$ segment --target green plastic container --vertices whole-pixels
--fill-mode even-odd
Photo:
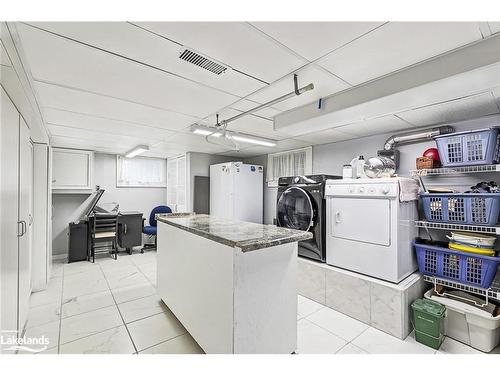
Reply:
[[[415,329],[415,337],[418,342],[438,350],[444,339],[444,320],[446,309],[446,307],[434,301],[426,299],[417,299],[412,304],[412,322]]]

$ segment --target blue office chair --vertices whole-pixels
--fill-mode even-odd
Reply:
[[[170,213],[173,211],[167,206],[157,206],[151,211],[149,219],[149,226],[144,226],[142,232],[150,237],[153,236],[155,237],[155,245],[149,244],[145,244],[141,250],[141,253],[144,253],[144,249],[147,248],[156,249],[157,243],[156,237],[157,233],[157,225],[156,214],[161,214]]]

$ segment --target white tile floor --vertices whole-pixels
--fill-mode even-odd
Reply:
[[[130,255],[121,253],[117,261],[110,258],[97,259],[95,264],[84,262],[68,264],[54,263],[52,277],[48,290],[32,294],[31,307],[26,332],[27,337],[47,336],[51,342],[45,354],[86,353],[119,353],[160,354],[203,353],[201,349],[155,293],[156,274],[156,252]],[[413,335],[402,341],[356,320],[306,298],[298,295],[298,353],[336,354],[397,353],[433,354],[438,353],[481,353],[452,339],[446,338],[439,352],[416,342]]]

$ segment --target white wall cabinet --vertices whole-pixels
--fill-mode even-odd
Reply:
[[[0,159],[1,166],[0,185],[1,189],[0,216],[1,231],[0,242],[1,287],[0,302],[1,309],[0,316],[0,330],[4,331],[8,330],[15,331],[20,335],[25,325],[29,308],[29,300],[31,292],[31,266],[30,225],[32,214],[31,210],[32,154],[29,129],[6,93],[2,89],[1,96]]]
[[[52,188],[55,193],[74,193],[91,192],[93,189],[93,151],[80,150],[57,148],[52,148]]]

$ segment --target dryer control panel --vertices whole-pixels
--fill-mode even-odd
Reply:
[[[336,197],[354,196],[370,198],[396,198],[399,192],[398,185],[389,183],[383,184],[376,183],[372,184],[352,184],[347,183],[343,184],[326,185],[325,190],[325,196],[338,196]]]

